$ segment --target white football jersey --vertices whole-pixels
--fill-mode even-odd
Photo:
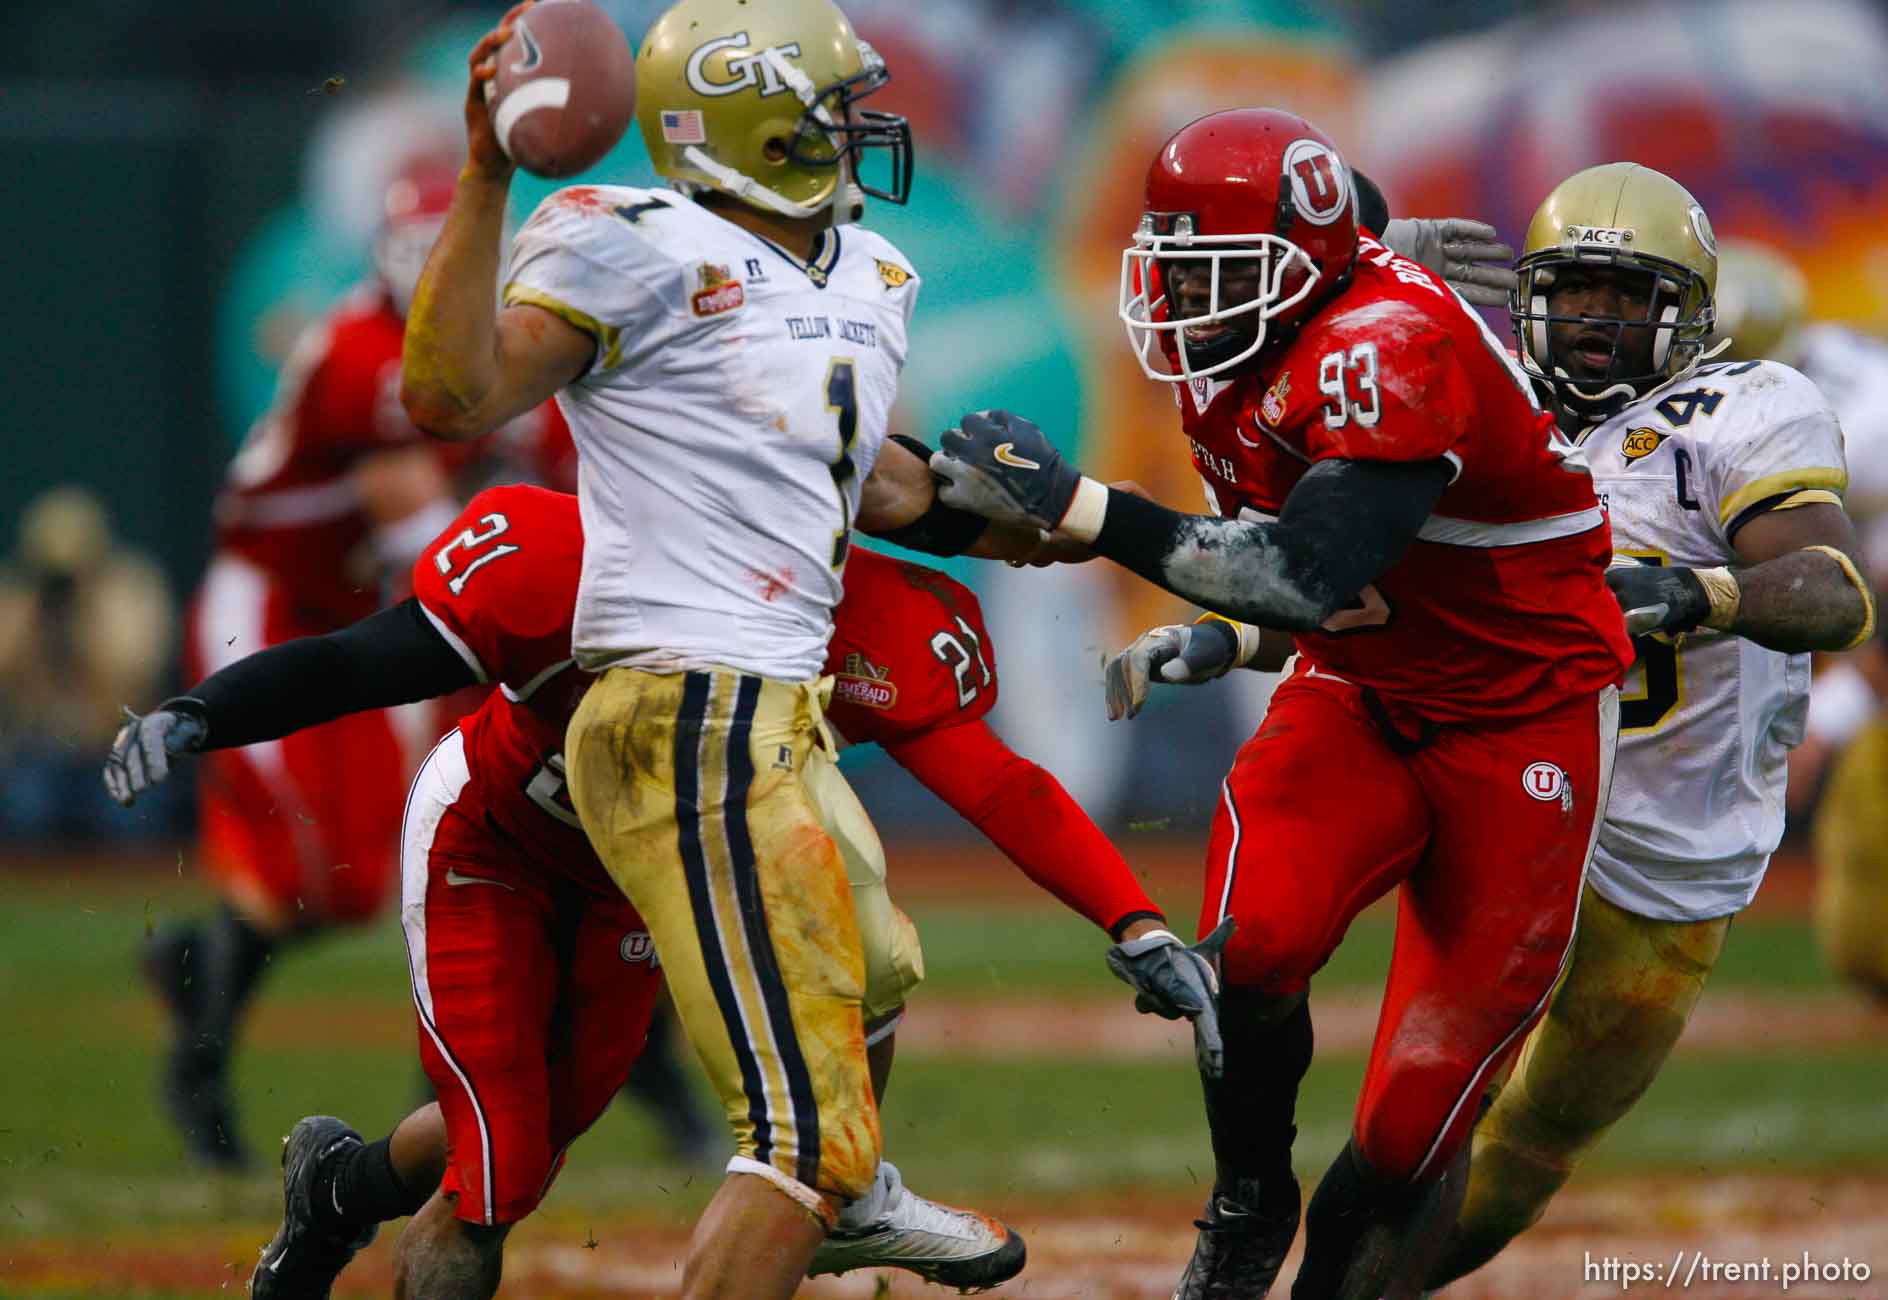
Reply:
[[[877,461],[906,354],[909,318],[920,282],[902,256],[878,235],[854,226],[830,229],[810,264],[673,191],[585,185],[549,196],[515,237],[504,301],[544,307],[597,340],[590,371],[557,394],[579,452],[579,498],[586,545],[574,630],[574,654],[582,667],[631,666],[666,672],[721,666],[787,681],[812,679],[821,667],[862,482]]]
[[[1786,755],[1802,739],[1808,700],[1810,656],[1771,651],[1739,637],[1702,629],[1673,646],[1646,638],[1621,690],[1619,747],[1611,793],[1589,878],[1601,896],[1637,914],[1673,921],[1702,920],[1738,911],[1752,899],[1783,830]],[[1731,540],[1742,523],[1785,500],[1838,502],[1847,482],[1841,433],[1827,401],[1805,376],[1776,362],[1711,364],[1642,398],[1588,433],[1582,443],[1602,503],[1609,513],[1615,553],[1640,562],[1704,569],[1738,562]]]

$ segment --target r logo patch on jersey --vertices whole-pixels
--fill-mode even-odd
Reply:
[[[898,688],[889,678],[889,669],[876,666],[855,650],[847,655],[843,671],[835,675],[834,693],[835,699],[878,710],[890,710],[896,702]]]
[[[907,269],[895,263],[874,259],[879,276],[888,290],[900,288],[910,281],[911,274]]]
[[[1650,427],[1640,426],[1629,429],[1622,442],[1621,451],[1624,460],[1629,464],[1652,454],[1669,435]]]
[[[699,317],[709,317],[739,308],[745,303],[745,292],[743,284],[732,276],[729,268],[704,262],[698,269],[700,287],[691,297],[691,304],[694,314]]]
[[[1264,421],[1275,428],[1281,425],[1285,418],[1290,390],[1290,374],[1287,372],[1280,375],[1276,382],[1267,390],[1261,402],[1260,413]]]

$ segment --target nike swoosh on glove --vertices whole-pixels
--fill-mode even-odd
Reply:
[[[1216,619],[1189,625],[1168,625],[1150,629],[1107,663],[1104,674],[1107,715],[1110,721],[1135,717],[1144,704],[1154,679],[1175,684],[1198,684],[1221,677],[1235,665],[1239,650],[1238,636],[1230,626]]]
[[[1230,915],[1197,945],[1188,948],[1169,930],[1152,930],[1131,941],[1112,946],[1106,954],[1107,965],[1121,979],[1136,989],[1136,1009],[1171,1019],[1187,1018],[1193,1020],[1196,1061],[1201,1074],[1216,1078],[1223,1074],[1224,1048],[1217,1015],[1218,976],[1216,962],[1237,924]]]
[[[1710,600],[1701,581],[1690,568],[1631,563],[1614,565],[1606,571],[1606,581],[1624,613],[1628,635],[1679,634],[1696,628],[1710,615]]]
[[[1499,240],[1496,228],[1481,222],[1462,218],[1394,219],[1388,222],[1381,238],[1393,251],[1419,262],[1438,274],[1468,301],[1479,306],[1506,306],[1517,281],[1513,268],[1514,249]]]
[[[198,751],[208,732],[203,718],[186,711],[162,708],[141,716],[126,708],[127,721],[117,734],[103,770],[103,780],[108,793],[120,806],[131,806],[139,794],[167,779],[171,755]]]
[[[937,495],[945,504],[1002,523],[1052,530],[1063,520],[1082,480],[1081,473],[1066,462],[1036,424],[1001,409],[966,414],[958,428],[947,430],[940,436],[940,450],[932,456],[931,469],[941,481]]]

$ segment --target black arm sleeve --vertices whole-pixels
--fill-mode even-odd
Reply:
[[[1277,523],[1258,523],[1183,514],[1120,491],[1111,491],[1106,516],[1094,549],[1152,582],[1207,609],[1241,621],[1296,631],[1312,631],[1401,558],[1451,478],[1450,463],[1441,459],[1414,463],[1330,460],[1313,465],[1290,492]]]
[[[437,697],[475,682],[475,672],[430,624],[416,599],[411,598],[333,633],[294,640],[250,655],[206,678],[176,704],[192,705],[208,726],[203,749],[233,748],[272,739],[355,712]]]
[[[1365,174],[1353,167],[1351,173],[1357,197],[1357,224],[1373,233],[1380,235],[1390,218],[1389,206],[1381,189]]]
[[[875,532],[868,535],[911,549],[936,556],[954,556],[962,553],[979,539],[988,525],[988,521],[978,515],[951,507],[934,498],[929,508],[918,518],[896,529]],[[917,439],[901,434],[893,434],[889,437],[928,463],[933,450]]]

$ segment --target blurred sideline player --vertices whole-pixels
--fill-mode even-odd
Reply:
[[[867,194],[902,203],[912,180],[909,124],[859,107],[889,73],[830,0],[682,0],[645,33],[637,63],[637,114],[652,162],[673,190],[578,186],[548,197],[516,240],[502,312],[484,290],[499,265],[502,215],[514,168],[500,146],[483,91],[522,5],[474,47],[465,110],[470,155],[408,321],[402,399],[420,425],[448,440],[475,437],[555,393],[578,446],[586,547],[572,640],[578,665],[598,673],[566,736],[569,792],[600,859],[649,925],[684,1027],[723,1104],[736,1142],[727,1177],[697,1223],[680,1284],[683,1296],[781,1300],[792,1293],[843,1209],[877,1187],[881,1135],[864,1044],[865,963],[845,866],[809,762],[827,736],[817,684],[853,527],[962,552],[964,516],[939,505],[923,459],[885,440],[919,282],[902,253],[853,223]],[[888,165],[877,185],[860,168],[875,159]]]
[[[493,1286],[505,1231],[539,1204],[571,1141],[592,1123],[640,1050],[659,976],[645,928],[590,851],[564,793],[560,748],[567,718],[588,683],[567,654],[583,542],[576,498],[525,486],[483,492],[419,558],[410,601],[328,637],[304,639],[243,660],[126,729],[106,780],[124,802],[165,777],[170,754],[281,733],[347,712],[438,695],[475,679],[503,683],[427,760],[408,803],[404,913],[424,1060],[444,1114],[427,1107],[370,1147],[336,1119],[304,1119],[285,1148],[285,1225],[265,1253],[253,1288],[262,1299],[321,1293],[381,1220],[420,1211],[401,1246],[401,1260],[442,1234],[460,1233]],[[877,743],[1008,853],[1030,877],[1117,938],[1139,919],[1162,920],[1117,852],[1048,773],[1011,752],[983,721],[997,694],[996,660],[974,595],[939,572],[869,552],[854,554],[826,665],[837,681],[829,721],[851,743]],[[872,1191],[851,1206],[815,1261],[817,1273],[890,1263],[952,1286],[991,1285],[1021,1267],[1022,1244],[971,1213],[939,1207],[905,1190],[894,1166],[883,1164]],[[923,969],[915,931],[886,895],[883,850],[835,765],[815,757],[864,932],[874,1095],[884,1097],[896,1025]]]
[[[1848,649],[1874,632],[1874,600],[1854,561],[1858,540],[1840,500],[1847,483],[1841,433],[1827,400],[1802,374],[1772,360],[1699,364],[1712,318],[1718,255],[1705,211],[1671,178],[1632,163],[1614,163],[1577,173],[1550,193],[1529,225],[1512,313],[1525,367],[1552,400],[1563,433],[1579,442],[1610,516],[1617,558],[1608,578],[1637,638],[1638,659],[1623,691],[1614,783],[1585,892],[1572,965],[1475,1133],[1467,1199],[1430,1284],[1439,1286],[1480,1266],[1537,1219],[1580,1159],[1648,1088],[1687,1023],[1736,913],[1753,899],[1782,832],[1786,752],[1803,738],[1811,651]]]
[[[1888,997],[1888,797],[1888,727],[1879,703],[1888,690],[1888,652],[1877,635],[1844,658],[1819,661],[1814,668],[1805,742],[1791,758],[1788,806],[1792,816],[1813,808],[1813,848],[1816,868],[1815,923],[1820,947],[1837,973],[1877,995]],[[1767,358],[1794,366],[1816,383],[1834,409],[1843,432],[1850,486],[1843,499],[1861,540],[1866,572],[1877,575],[1888,565],[1888,343],[1835,323],[1806,324],[1807,288],[1800,272],[1780,254],[1761,244],[1726,239],[1721,250],[1717,332],[1731,341],[1726,354],[1741,360]]]
[[[1233,930],[1220,963],[1223,1071],[1201,1070],[1217,1177],[1175,1300],[1228,1300],[1267,1293],[1296,1231],[1301,1207],[1291,1164],[1296,1093],[1313,1054],[1307,988],[1361,907],[1400,884],[1397,944],[1351,1137],[1310,1200],[1295,1300],[1376,1296],[1448,1216],[1478,1097],[1537,1018],[1571,950],[1580,883],[1607,790],[1620,676],[1631,658],[1618,607],[1603,583],[1610,536],[1578,451],[1559,437],[1524,376],[1465,303],[1439,277],[1358,230],[1351,174],[1327,136],[1288,112],[1249,109],[1211,114],[1176,133],[1149,166],[1143,219],[1123,268],[1122,314],[1145,374],[1173,383],[1194,461],[1218,517],[1183,515],[1082,478],[1031,423],[998,411],[966,417],[933,460],[946,502],[1000,519],[1056,528],[1221,618],[1149,633],[1109,666],[1112,704],[1138,706],[1149,675],[1211,642],[1221,671],[1257,653],[1256,625],[1293,630],[1299,659],[1225,781],[1210,843],[1200,932]]]
[[[195,680],[263,647],[343,627],[380,606],[425,544],[458,510],[451,493],[450,460],[408,420],[398,401],[403,317],[425,249],[440,227],[452,171],[423,163],[408,169],[388,191],[386,219],[375,246],[375,274],[302,335],[285,366],[274,403],[249,433],[215,502],[216,549],[188,614],[184,669]],[[402,787],[412,763],[392,715],[376,711],[208,760],[198,789],[202,865],[224,902],[210,918],[168,928],[149,943],[143,964],[171,1011],[175,1036],[165,1070],[163,1096],[193,1158],[216,1166],[246,1163],[227,1090],[227,1069],[235,1028],[276,947],[336,925],[358,925],[380,910],[393,879]]]

